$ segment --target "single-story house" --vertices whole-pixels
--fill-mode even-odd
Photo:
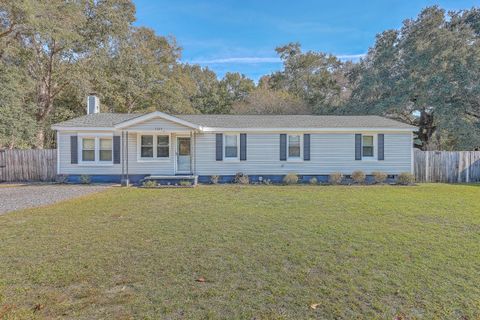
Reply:
[[[57,131],[58,164],[57,169],[59,175],[67,175],[71,182],[79,181],[81,175],[88,175],[93,182],[119,182],[128,180],[135,183],[147,177],[168,179],[183,178],[194,178],[201,182],[209,182],[212,176],[219,176],[221,182],[231,181],[237,172],[245,173],[254,181],[270,180],[279,182],[287,173],[297,173],[305,182],[312,177],[324,182],[331,173],[338,172],[348,175],[357,170],[363,170],[367,175],[375,171],[381,171],[393,176],[406,172],[413,172],[413,133],[417,128],[400,122],[378,116],[327,116],[305,115],[171,115],[157,111],[145,114],[100,113],[98,98],[90,95],[87,99],[87,115],[56,124],[52,128]]]

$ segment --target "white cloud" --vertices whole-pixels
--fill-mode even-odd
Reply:
[[[366,54],[354,54],[348,55],[350,54],[346,54],[344,55],[337,55],[337,58],[343,60],[355,60],[360,59],[366,56]]]
[[[207,59],[191,60],[186,62],[194,64],[227,64],[231,63],[242,64],[269,63],[281,63],[281,59],[277,57],[232,57],[230,58],[221,58]]]
[[[205,65],[216,64],[255,64],[278,63],[282,63],[281,59],[277,57],[230,57],[226,58],[199,59],[197,59],[184,61],[191,64],[201,64]],[[341,55],[335,55],[341,60],[358,60],[364,57],[367,54],[345,54]]]

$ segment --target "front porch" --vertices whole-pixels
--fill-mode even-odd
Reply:
[[[146,175],[141,181],[153,180],[162,185],[175,185],[182,181],[190,181],[194,184],[197,184],[198,178],[196,174],[195,151],[195,138],[196,132],[193,130],[171,131],[161,130],[161,128],[156,128],[157,130],[121,130],[122,152],[121,170],[123,184],[128,184],[130,181],[129,177],[132,172],[138,172],[140,171]]]

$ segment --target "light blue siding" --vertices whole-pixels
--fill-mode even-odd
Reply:
[[[341,172],[348,175],[355,170],[362,170],[368,173],[375,171],[384,171],[390,174],[397,174],[403,172],[410,172],[411,168],[412,136],[410,132],[405,133],[391,133],[385,134],[385,161],[369,160],[355,161],[355,133],[311,133],[310,140],[310,161],[280,161],[278,156],[280,152],[280,135],[276,133],[249,133],[247,146],[248,160],[240,162],[224,161],[215,161],[215,134],[197,134],[196,160],[197,175],[230,175],[240,172],[248,174],[263,174],[267,175],[284,174],[291,172],[299,174],[328,174],[334,172]]]
[[[170,156],[167,160],[153,161],[137,161],[137,133],[129,133],[128,142],[128,160],[129,174],[147,174],[170,175],[174,175],[175,145],[176,138],[174,134],[171,135],[170,149]],[[76,134],[76,132],[59,132],[59,140],[58,147],[60,160],[59,163],[59,174],[96,174],[100,175],[117,174],[121,174],[122,166],[121,164],[104,165],[100,166],[91,165],[71,164],[70,161],[70,136]],[[119,132],[115,134],[120,134]]]
[[[216,133],[197,133],[195,140],[196,144],[193,148],[195,155],[195,174],[204,176],[217,175],[233,175],[239,171],[249,175],[281,175],[293,172],[302,175],[327,175],[333,172],[340,172],[344,174],[349,174],[356,170],[362,170],[369,175],[373,171],[383,171],[389,174],[398,174],[402,172],[410,172],[412,164],[412,132],[396,132],[384,133],[384,160],[355,160],[355,132],[321,133],[310,132],[310,161],[280,161],[280,133],[258,133],[248,132],[247,137],[247,161],[234,161],[228,160],[216,161]],[[171,175],[175,174],[176,133],[171,133],[170,148],[170,156],[167,160],[157,161],[137,161],[137,133],[130,133],[128,146],[129,162],[129,174],[142,174]],[[89,166],[70,163],[70,136],[78,133],[61,131],[58,135],[59,161],[59,174],[96,174],[100,175],[121,174],[121,164],[114,164],[106,166]],[[114,132],[113,135],[120,135],[120,132]],[[381,132],[369,132],[369,134]]]

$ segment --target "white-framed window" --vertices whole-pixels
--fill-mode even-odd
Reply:
[[[287,156],[288,160],[301,160],[302,150],[302,135],[300,134],[290,134],[288,135],[287,146]]]
[[[113,142],[112,138],[99,138],[99,161],[110,161],[110,163],[113,159]]]
[[[160,135],[162,136],[157,136],[157,158],[168,158],[169,156],[169,140],[170,140],[168,135]]]
[[[140,155],[141,158],[153,158],[154,156],[154,149],[153,144],[154,146],[154,136],[152,135],[141,135],[140,140],[140,146],[141,150]]]
[[[153,161],[168,160],[170,156],[170,135],[166,134],[139,134],[137,141],[138,148],[137,149],[138,160]]]
[[[84,137],[86,138],[82,138],[81,148],[81,161],[84,162],[95,162],[95,139],[94,137],[90,138]]]
[[[79,156],[80,154],[79,164],[98,165],[109,165],[113,164],[113,136],[110,134],[100,134],[96,135],[79,135],[80,142],[79,145]]]
[[[227,160],[238,160],[239,158],[239,134],[224,134],[224,159]]]
[[[374,159],[375,155],[375,136],[373,135],[362,135],[362,158],[369,159]]]

